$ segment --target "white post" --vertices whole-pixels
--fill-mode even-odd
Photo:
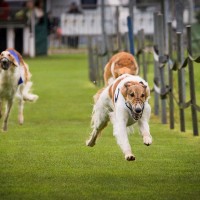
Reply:
[[[14,30],[12,27],[8,27],[7,30],[7,48],[14,48],[14,41],[15,37]]]
[[[35,57],[35,19],[34,12],[32,9],[31,20],[31,24],[30,39],[30,52],[29,50],[30,57]]]
[[[34,35],[32,32],[30,35],[30,52],[29,50],[30,57],[35,57],[35,40]]]
[[[23,54],[25,55],[29,55],[29,51],[30,43],[29,45],[30,41],[29,42],[30,33],[29,26],[28,28],[27,26],[23,28]]]
[[[194,20],[194,1],[192,0],[188,0],[189,6],[189,17],[188,21],[190,25],[193,24]]]

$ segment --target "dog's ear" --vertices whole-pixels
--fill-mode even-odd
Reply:
[[[132,81],[129,81],[125,83],[124,86],[128,89],[130,86],[136,84]]]
[[[0,54],[0,61],[2,58],[2,54]],[[0,63],[0,71],[1,69],[1,61]]]
[[[4,56],[5,51],[2,51],[0,54],[0,58],[1,60]]]
[[[145,92],[145,98],[148,100],[150,97],[150,88],[147,86],[146,85]]]
[[[150,95],[150,90],[148,86],[144,85],[144,83],[142,81],[138,82],[142,85],[145,90],[145,98],[147,99]]]
[[[142,86],[142,87],[146,89],[147,87],[148,86],[144,85],[145,84],[141,81],[139,82]]]
[[[11,61],[14,65],[15,66],[17,67],[19,64],[13,56],[11,54]]]
[[[127,81],[121,89],[121,93],[125,98],[127,95],[127,91],[130,86],[133,85],[133,82],[129,81],[128,82]]]
[[[19,65],[21,64],[19,63],[23,63],[23,60],[21,54],[19,52],[12,48],[9,48],[5,50],[8,51],[9,51],[10,55],[9,54],[10,58],[9,58],[13,64],[17,67]]]
[[[146,87],[148,86],[144,85],[145,84],[141,81],[139,82],[142,86]]]

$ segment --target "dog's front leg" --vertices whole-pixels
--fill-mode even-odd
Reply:
[[[6,108],[4,121],[3,124],[3,131],[7,131],[7,124],[10,112],[10,111],[12,107],[13,101],[12,100],[8,100]]]
[[[132,152],[131,147],[129,143],[126,124],[127,123],[125,119],[127,119],[127,117],[123,117],[123,115],[121,111],[117,117],[116,115],[116,118],[113,124],[114,130],[114,135],[116,138],[118,144],[122,150],[125,156],[125,159],[129,161],[131,161],[135,160],[135,157]]]
[[[148,146],[152,144],[152,137],[150,133],[150,130],[148,122],[149,121],[151,109],[149,104],[146,104],[145,106],[145,110],[144,110],[142,118],[138,121],[139,128],[141,135],[142,133],[143,139],[144,144]]]
[[[152,137],[149,130],[149,126],[148,122],[144,121],[142,122],[141,120],[139,123],[139,129],[142,135],[144,144],[148,146],[152,144]]]
[[[18,120],[20,125],[22,125],[24,121],[24,117],[23,113],[24,107],[24,102],[22,98],[19,100],[19,106],[18,110],[19,108],[18,115]]]

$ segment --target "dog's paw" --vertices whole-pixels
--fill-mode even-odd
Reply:
[[[90,139],[86,141],[86,146],[88,146],[93,147],[95,144],[95,142]]]
[[[134,161],[136,159],[134,155],[132,154],[126,154],[125,157],[126,160],[129,161]]]
[[[24,121],[24,119],[23,115],[19,115],[18,117],[18,121],[20,125],[23,125]]]
[[[4,132],[7,132],[7,124],[4,124],[2,128],[3,133]]]
[[[150,136],[144,136],[143,139],[144,144],[148,146],[152,144],[152,137]]]

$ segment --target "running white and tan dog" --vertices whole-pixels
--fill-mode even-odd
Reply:
[[[131,149],[128,138],[128,127],[138,122],[139,129],[142,136],[144,144],[148,146],[152,143],[152,138],[150,133],[148,121],[149,121],[151,110],[148,100],[150,97],[150,90],[147,82],[138,76],[128,75],[130,74],[124,74],[119,77],[110,85],[98,91],[94,98],[95,103],[93,108],[92,123],[92,127],[93,129],[90,138],[86,141],[86,145],[91,147],[95,145],[96,140],[102,130],[106,127],[109,120],[109,118],[113,125],[113,133],[117,140],[117,142],[125,155],[125,159],[129,161],[135,160],[135,157]]]
[[[2,104],[5,100],[6,106],[3,124],[3,131],[7,131],[7,124],[9,115],[13,102],[13,101],[16,96],[19,100],[19,110],[18,119],[20,124],[23,124],[24,120],[23,111],[24,105],[24,101],[28,101],[35,102],[38,98],[38,96],[29,92],[33,83],[30,81],[31,75],[28,66],[24,61],[21,55],[15,50],[11,48],[9,48],[2,52],[1,51],[0,58],[0,117],[2,117]]]

